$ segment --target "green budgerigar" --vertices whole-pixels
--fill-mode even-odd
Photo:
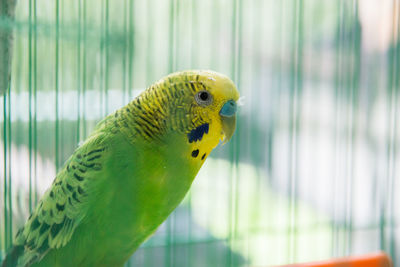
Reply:
[[[237,105],[239,94],[233,82],[225,76],[211,71],[185,71],[169,75],[152,85],[130,103],[103,119],[84,143],[78,147],[59,172],[50,188],[46,192],[25,224],[16,234],[13,246],[3,263],[4,266],[122,266],[132,254],[159,226],[184,198],[200,168],[211,151],[220,141],[227,142],[235,131]]]

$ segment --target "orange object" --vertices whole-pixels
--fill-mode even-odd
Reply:
[[[382,252],[377,253],[364,255],[348,257],[344,258],[330,260],[313,263],[294,264],[281,266],[282,267],[392,267],[393,265],[391,260],[389,256]]]

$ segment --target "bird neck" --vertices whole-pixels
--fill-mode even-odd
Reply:
[[[187,133],[193,126],[192,119],[188,114],[190,114],[190,105],[184,104],[182,92],[184,92],[178,84],[164,83],[157,83],[148,88],[136,98],[125,106],[115,112],[116,122],[123,132],[130,138],[135,138],[139,137],[145,140],[150,141],[161,138],[162,136],[171,132]]]

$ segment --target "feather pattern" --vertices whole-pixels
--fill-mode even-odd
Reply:
[[[92,140],[97,139],[94,137],[74,152],[63,168],[58,174],[53,182],[52,186],[45,194],[23,228],[20,229],[16,235],[14,246],[21,248],[15,256],[17,256],[18,266],[28,266],[42,259],[51,248],[59,248],[64,246],[71,238],[74,231],[77,226],[85,216],[88,206],[88,193],[93,182],[88,180],[94,179],[96,172],[100,171],[102,167],[101,160],[102,155],[105,151],[105,147],[101,145],[93,146]]]

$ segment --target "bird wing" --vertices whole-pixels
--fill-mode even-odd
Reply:
[[[106,149],[100,142],[90,142],[90,140],[76,150],[56,177],[51,187],[48,189],[35,210],[31,215],[23,228],[19,230],[16,236],[14,244],[14,251],[18,252],[17,258],[18,266],[28,266],[41,260],[50,249],[64,247],[71,238],[75,230],[87,213],[89,205],[89,200],[94,183],[94,178],[99,176],[98,172],[102,167],[102,158]]]

